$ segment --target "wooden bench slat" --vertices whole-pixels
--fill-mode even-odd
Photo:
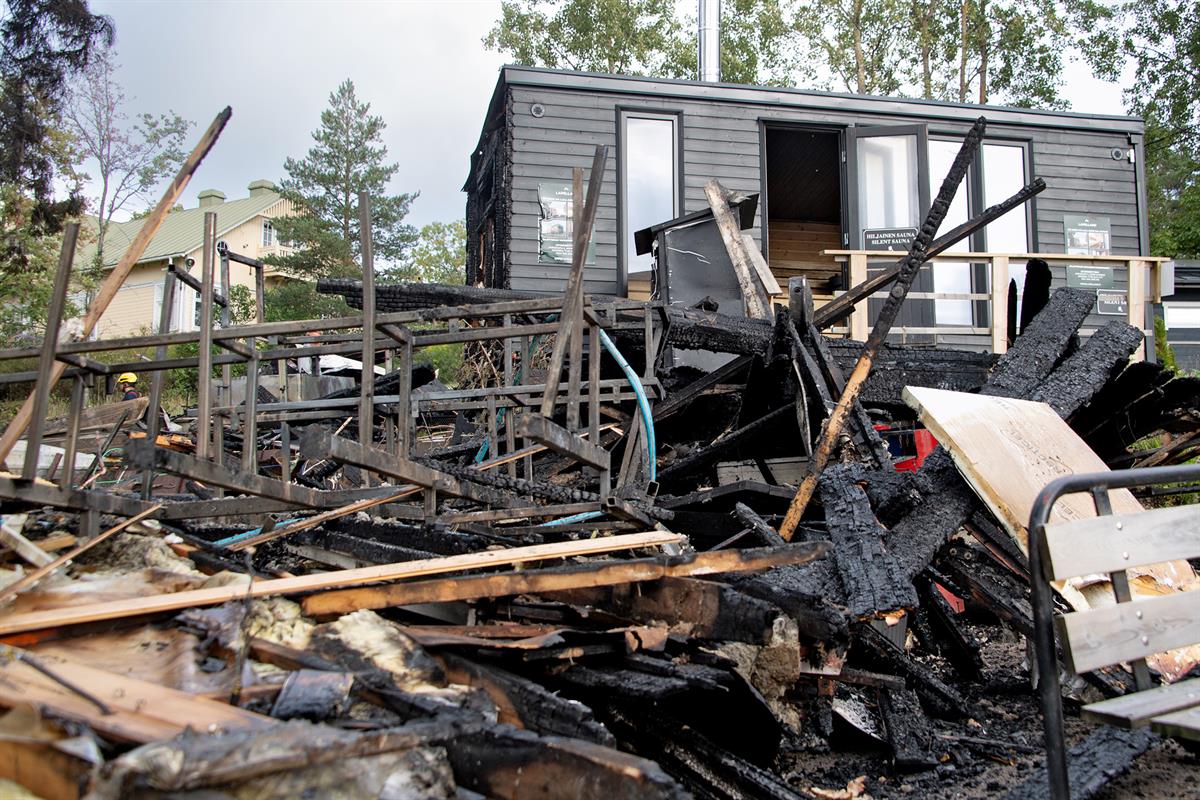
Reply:
[[[1195,740],[1200,740],[1200,709],[1192,708],[1152,718],[1150,722],[1151,728],[1155,733],[1175,738],[1183,738]]]
[[[1152,717],[1157,717],[1200,705],[1200,678],[1197,678],[1104,700],[1084,706],[1081,711],[1083,718],[1093,721],[1106,723],[1125,728],[1137,728],[1146,725]]]
[[[1063,650],[1070,670],[1079,673],[1191,645],[1200,641],[1200,591],[1139,599],[1132,602],[1072,613],[1056,618],[1064,644]]]
[[[1055,580],[1097,573],[1107,573],[1128,568],[1200,556],[1200,504],[1150,510],[1135,514],[1120,514],[1046,525],[1044,541],[1045,567]]]

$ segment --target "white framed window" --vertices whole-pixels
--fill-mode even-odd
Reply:
[[[272,222],[269,220],[264,219],[262,225],[262,247],[271,247],[274,243],[274,230]]]
[[[1167,301],[1164,305],[1164,320],[1168,329],[1193,329],[1200,328],[1200,303],[1180,303]]]
[[[621,192],[620,204],[622,221],[623,240],[620,244],[626,275],[649,272],[652,265],[650,254],[637,255],[635,251],[634,232],[672,219],[680,215],[679,117],[675,114],[623,110],[620,117],[621,133],[620,164]]]

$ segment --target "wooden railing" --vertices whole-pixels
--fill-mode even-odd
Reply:
[[[991,253],[957,252],[942,254],[936,262],[962,262],[988,265],[989,284],[987,293],[951,293],[910,291],[907,297],[915,299],[988,301],[991,310],[989,327],[954,326],[950,325],[925,328],[893,326],[893,333],[974,334],[988,334],[992,352],[1003,353],[1007,348],[1008,306],[1007,302],[1011,263],[1039,258],[1054,266],[1079,266],[1096,265],[1114,268],[1114,278],[1124,277],[1127,288],[1127,322],[1146,332],[1146,304],[1161,302],[1159,269],[1166,258],[1145,256],[1094,256],[1053,253]],[[853,250],[825,250],[823,254],[841,262],[848,262],[849,284],[856,285],[868,279],[868,266],[894,264],[903,254]],[[851,339],[865,340],[870,330],[867,303],[859,303],[849,321],[848,333]],[[1139,351],[1134,358],[1141,359],[1145,355]],[[886,297],[886,289],[875,296]],[[1052,289],[1062,284],[1056,280]]]

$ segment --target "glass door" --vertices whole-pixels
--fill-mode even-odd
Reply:
[[[930,205],[927,147],[928,138],[926,125],[854,127],[847,129],[847,181],[855,195],[847,205],[851,249],[889,250],[906,252]]]

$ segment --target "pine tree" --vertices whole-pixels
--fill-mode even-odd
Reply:
[[[295,245],[299,250],[291,255],[272,257],[269,261],[296,275],[311,278],[319,276],[355,276],[361,273],[358,194],[365,189],[371,198],[372,241],[375,258],[380,267],[402,260],[417,237],[417,231],[403,221],[416,194],[387,194],[387,185],[399,166],[387,163],[387,149],[381,140],[385,124],[381,117],[369,115],[370,104],[358,100],[352,80],[346,79],[329,97],[329,108],[321,113],[321,127],[313,133],[314,145],[303,159],[288,158],[284,164],[288,176],[281,184],[281,195],[294,203],[295,215],[272,220],[280,240]]]

